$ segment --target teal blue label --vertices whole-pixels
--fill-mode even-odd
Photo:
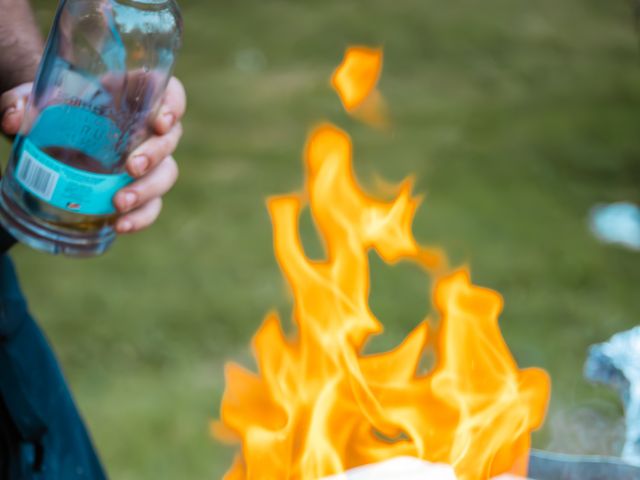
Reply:
[[[47,107],[42,111],[28,135],[32,142],[41,148],[53,146],[63,148],[68,148],[79,151],[97,160],[108,169],[119,161],[118,144],[122,142],[120,129],[109,119],[85,108],[72,105],[60,104]]]
[[[91,173],[71,167],[55,159],[36,146],[29,138],[25,138],[22,147],[16,169],[16,178],[25,189],[42,200],[56,207],[67,211],[90,215],[108,215],[116,212],[113,202],[113,198],[116,192],[133,181],[131,177],[125,173],[116,175]]]

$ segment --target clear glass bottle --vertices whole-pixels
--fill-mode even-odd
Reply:
[[[114,224],[117,218],[112,196],[133,180],[125,172],[126,159],[132,151],[151,135],[150,124],[171,76],[182,34],[182,20],[175,0],[61,0],[19,134],[15,140],[10,160],[0,186],[0,222],[20,241],[42,251],[78,256],[91,256],[103,253],[115,239]]]

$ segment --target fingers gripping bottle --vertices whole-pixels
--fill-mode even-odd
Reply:
[[[125,163],[129,154],[151,135],[150,122],[157,110],[171,75],[181,37],[182,20],[175,0],[61,0],[29,102],[25,119],[15,140],[9,164],[0,185],[0,222],[20,241],[42,251],[78,256],[93,256],[104,252],[115,239],[114,224],[117,218],[113,197],[117,191],[132,181],[125,171]]]

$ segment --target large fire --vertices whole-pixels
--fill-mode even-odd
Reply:
[[[227,388],[221,405],[221,421],[213,426],[217,436],[240,441],[243,448],[225,478],[229,480],[278,479],[316,480],[358,466],[406,455],[452,466],[460,480],[487,479],[502,473],[526,474],[531,431],[542,424],[550,390],[548,375],[539,369],[519,370],[497,326],[503,300],[497,292],[472,285],[467,269],[446,272],[446,259],[438,250],[421,247],[410,230],[419,201],[411,195],[411,181],[403,182],[395,199],[387,202],[368,195],[358,186],[352,168],[352,145],[347,134],[329,123],[313,129],[305,149],[306,196],[291,195],[272,198],[267,204],[273,222],[275,253],[282,271],[293,292],[295,335],[285,336],[277,313],[269,313],[253,341],[259,372],[254,373],[232,362],[226,369]],[[367,255],[372,249],[389,265],[403,260],[418,264],[436,277],[433,298],[440,322],[437,331],[425,320],[393,351],[372,355],[362,353],[368,338],[382,332],[382,326],[368,306],[370,269]],[[305,202],[305,197],[324,243],[326,259],[317,262],[306,257],[299,235],[298,219]],[[429,372],[418,369],[428,347],[434,348],[436,362]],[[364,88],[371,92],[376,82],[363,81]]]

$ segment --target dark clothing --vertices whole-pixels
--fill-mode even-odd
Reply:
[[[16,239],[2,227],[0,227],[0,255],[5,253],[16,243]]]
[[[89,436],[75,405],[67,385],[49,345],[28,311],[26,303],[20,290],[13,266],[8,256],[4,253],[0,258],[0,480],[102,480],[106,478]]]

